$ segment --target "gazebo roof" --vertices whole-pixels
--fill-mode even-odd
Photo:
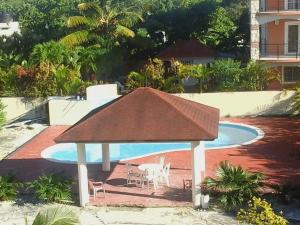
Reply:
[[[185,141],[214,140],[218,135],[219,113],[218,109],[194,102],[169,94],[150,88],[139,88],[115,100],[93,110],[79,121],[68,129],[54,140],[59,143],[94,143],[147,142],[162,142]]]

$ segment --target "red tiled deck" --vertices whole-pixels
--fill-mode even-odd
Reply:
[[[236,148],[217,150],[210,150],[206,151],[206,175],[212,176],[218,163],[223,160],[227,160],[234,164],[242,166],[253,171],[258,171],[262,172],[268,176],[268,182],[278,183],[289,182],[300,185],[300,119],[270,117],[266,118],[262,117],[260,118],[247,118],[243,119],[237,118],[225,119],[234,122],[239,122],[260,127],[265,133],[265,137],[257,142],[247,146],[243,146]],[[183,190],[182,179],[191,177],[191,151],[183,151],[179,152],[165,153],[166,161],[171,163],[171,188],[161,188],[155,191],[152,188],[126,187],[126,175],[124,162],[117,163],[113,163],[111,172],[101,172],[101,165],[88,165],[88,169],[89,177],[100,180],[105,180],[107,193],[106,198],[101,197],[101,193],[99,193],[99,198],[93,204],[122,205],[168,206],[176,206],[191,205],[191,192]],[[76,165],[64,164],[52,162],[41,158],[40,154],[42,150],[54,144],[53,139],[66,129],[68,126],[51,126],[20,148],[6,159],[0,162],[0,175],[12,171],[20,180],[29,181],[37,177],[42,173],[57,172],[63,172],[69,176],[77,180],[77,169]],[[154,161],[156,156],[151,156],[130,161],[137,165],[142,163]]]

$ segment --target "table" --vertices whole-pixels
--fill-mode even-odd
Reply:
[[[157,163],[144,163],[146,164],[142,164],[138,166],[138,169],[142,171],[150,170],[155,171],[159,171],[161,169],[161,165]]]
[[[159,175],[161,169],[162,169],[160,164],[156,163],[146,163],[138,166],[138,169],[146,172],[145,178],[142,182],[146,181],[147,183],[148,189],[149,187],[149,182],[153,182],[154,186],[154,189],[157,189],[158,185]]]

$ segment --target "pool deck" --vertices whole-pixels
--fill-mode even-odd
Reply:
[[[227,149],[209,150],[206,151],[206,176],[213,176],[216,167],[220,161],[227,160],[236,165],[240,165],[244,168],[262,172],[268,177],[267,181],[270,183],[281,183],[290,182],[300,186],[300,119],[283,117],[259,117],[255,118],[223,118],[222,120],[241,123],[256,126],[265,132],[265,137],[258,141],[250,145]],[[191,192],[183,189],[183,179],[191,179],[191,151],[174,152],[164,153],[165,157],[165,163],[171,162],[171,168],[170,177],[171,187],[161,187],[156,190],[132,186],[126,187],[126,177],[125,162],[113,163],[111,172],[102,172],[100,164],[88,165],[88,171],[89,177],[98,180],[105,181],[106,191],[107,193],[105,199],[100,192],[99,197],[90,203],[96,205],[123,205],[146,206],[191,206]],[[69,127],[67,126],[51,126],[32,139],[6,158],[0,162],[0,175],[10,172],[14,173],[18,179],[25,181],[29,181],[44,173],[55,172],[60,172],[77,180],[77,166],[70,164],[63,164],[49,161],[41,158],[41,151],[46,148],[54,144],[54,138]],[[137,159],[128,161],[136,166],[143,163],[157,161],[157,155]]]

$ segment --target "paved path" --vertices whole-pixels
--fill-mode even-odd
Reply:
[[[181,225],[185,224],[192,225],[234,225],[238,222],[233,218],[220,212],[210,211],[196,211],[191,208],[136,208],[132,207],[128,208],[120,207],[115,208],[109,207],[89,207],[84,209],[80,209],[76,207],[71,207],[78,211],[79,209],[80,215],[81,225],[123,225],[127,224],[134,225]],[[17,205],[11,202],[0,202],[0,225],[25,225],[25,216],[28,220],[30,225],[39,210],[47,206],[41,204],[35,205],[29,204]]]

